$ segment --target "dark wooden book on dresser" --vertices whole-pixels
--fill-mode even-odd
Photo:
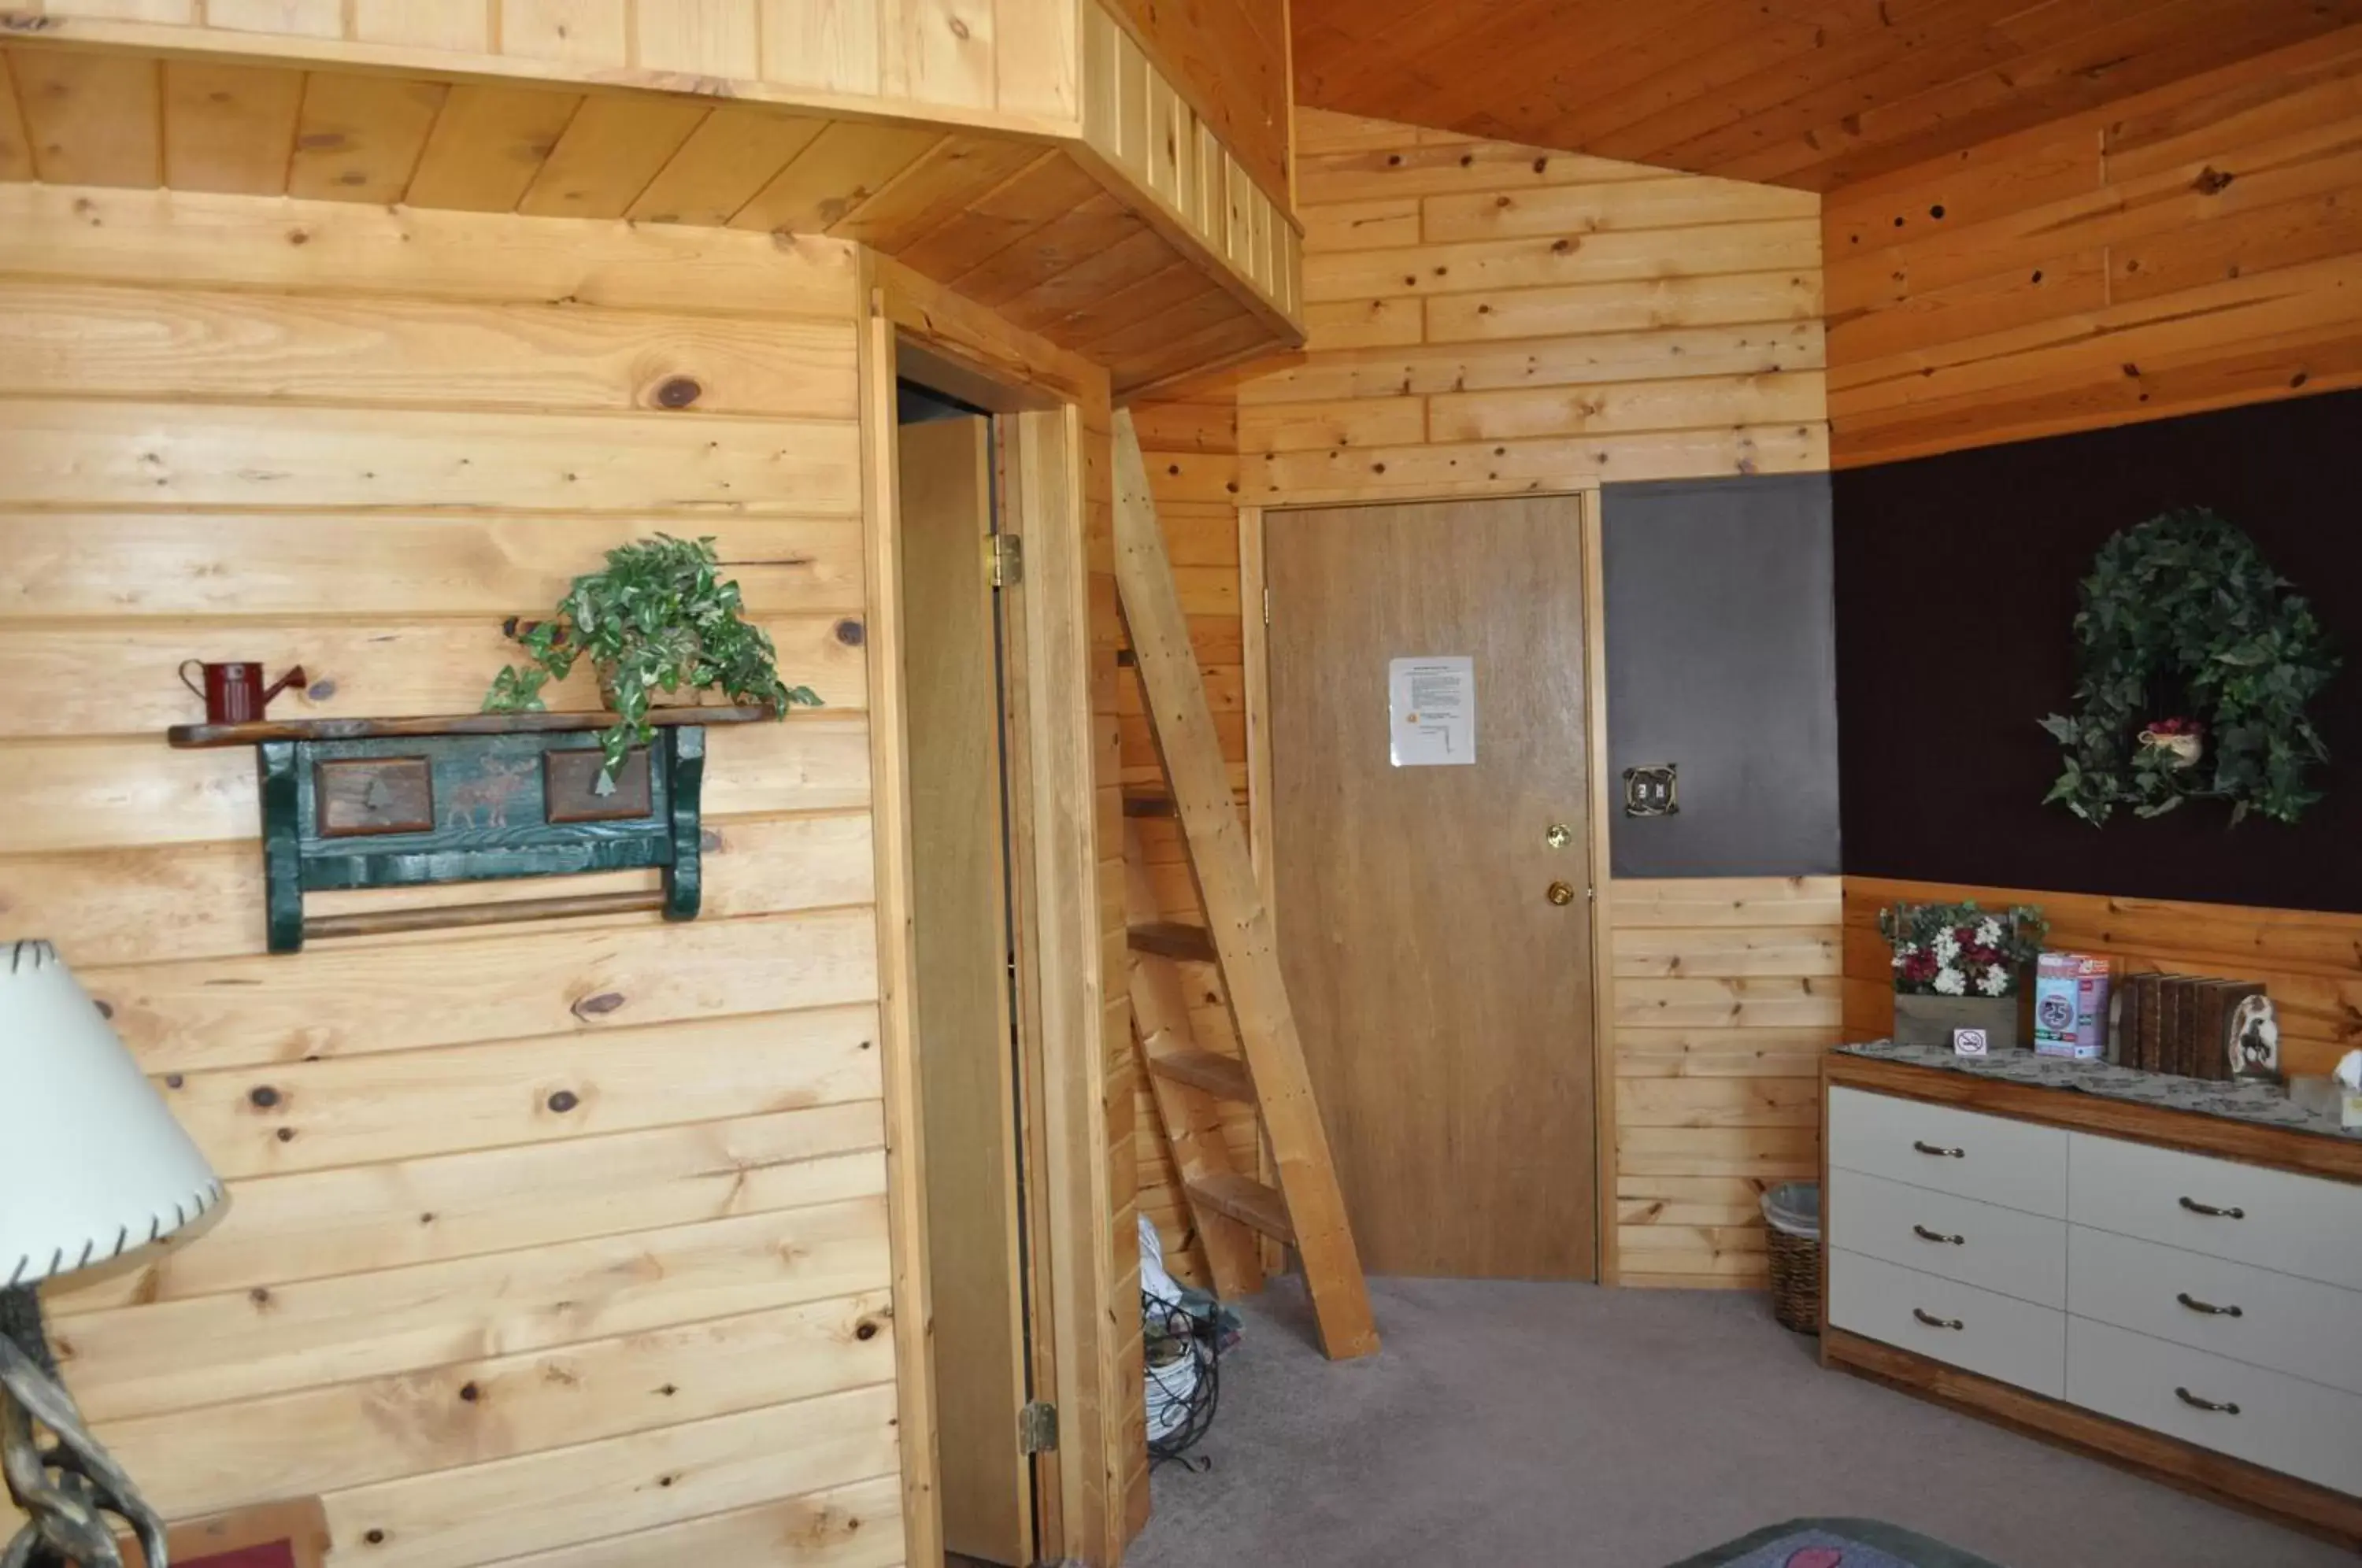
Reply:
[[[2171,982],[2173,999],[2169,1041],[2161,1070],[2181,1076],[2192,1076],[2195,1065],[2196,1044],[2200,1024],[2199,1012],[2200,993],[2206,981],[2199,976],[2175,976]]]
[[[2110,1032],[2108,1055],[2109,1061],[2126,1066],[2139,1066],[2143,1036],[2157,1006],[2157,973],[2141,972],[2127,977],[2121,993],[2120,1015],[2115,1028]]]
[[[2141,1046],[2140,1054],[2134,1065],[2145,1071],[2162,1071],[2166,1041],[2170,1026],[2173,998],[2170,985],[2174,976],[2160,971],[2156,977],[2156,986]]]
[[[2196,987],[2194,1000],[2195,1022],[2188,1062],[2183,1070],[2188,1077],[2210,1078],[2219,1076],[2213,1071],[2215,1052],[2213,1043],[2222,1032],[2224,1021],[2224,990],[2231,982],[2208,977]]]
[[[2144,1072],[2177,1072],[2182,1037],[2182,1010],[2190,1002],[2190,976],[2158,976],[2157,980],[2157,1043],[2142,1051],[2140,1064]]]
[[[2128,1065],[2153,1070],[2160,1051],[2165,1001],[2162,973],[2152,971],[2144,976],[2143,1010],[2138,1038],[2136,1042]]]

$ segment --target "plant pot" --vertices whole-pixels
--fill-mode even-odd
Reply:
[[[652,710],[702,706],[725,706],[731,704],[727,693],[706,688],[690,688],[685,686],[669,691],[658,686],[648,692],[648,706]],[[618,712],[613,684],[602,677],[600,685],[602,702],[607,712]]]
[[[2014,996],[1997,998],[1949,996],[1898,992],[1894,996],[1895,1012],[1894,1039],[1901,1043],[1949,1049],[1954,1029],[1981,1028],[1986,1034],[1989,1050],[1995,1053],[2018,1047],[2019,999]]]
[[[2167,734],[2145,729],[2137,738],[2142,746],[2166,755],[2170,760],[2169,765],[2178,770],[2194,767],[2202,758],[2204,739],[2197,734]]]

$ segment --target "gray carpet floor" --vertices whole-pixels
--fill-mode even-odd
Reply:
[[[1126,1560],[1132,1568],[1655,1568],[1772,1522],[1804,1514],[1880,1518],[2020,1568],[2355,1568],[2344,1551],[1816,1364],[1814,1342],[1777,1327],[1761,1296],[1466,1281],[1372,1280],[1384,1351],[1366,1361],[1330,1364],[1317,1354],[1297,1281],[1287,1279],[1242,1305],[1246,1339],[1225,1364],[1207,1474],[1158,1466],[1151,1522]]]

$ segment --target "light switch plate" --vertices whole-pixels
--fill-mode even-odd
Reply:
[[[1677,764],[1667,764],[1631,767],[1624,771],[1624,813],[1629,817],[1660,817],[1679,814],[1677,790]]]

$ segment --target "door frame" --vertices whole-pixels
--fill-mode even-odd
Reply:
[[[1243,681],[1248,755],[1249,827],[1254,866],[1265,905],[1276,917],[1275,861],[1270,850],[1272,772],[1269,701],[1268,586],[1264,548],[1267,518],[1275,513],[1362,505],[1399,506],[1493,499],[1569,498],[1576,502],[1585,667],[1584,697],[1589,760],[1584,782],[1588,817],[1587,872],[1592,993],[1595,1276],[1601,1286],[1618,1285],[1614,1020],[1615,1016],[1610,791],[1606,786],[1607,744],[1603,536],[1599,485],[1593,483],[1546,488],[1451,486],[1427,492],[1330,494],[1239,508]]]
[[[1034,1396],[1058,1407],[1057,1448],[1034,1459],[1038,1558],[1114,1564],[1124,1547],[1123,1390],[1118,1384],[1106,1089],[1108,1006],[1102,975],[1098,756],[1090,591],[1088,442],[1110,419],[1106,371],[1011,326],[889,259],[863,248],[860,288],[867,314],[858,344],[867,575],[869,676],[880,1004],[906,1556],[915,1562],[943,1560],[921,1118],[916,1074],[910,827],[900,598],[896,386],[901,371],[992,414],[1000,496],[997,526],[1024,541],[1023,583],[1003,602],[1009,691],[1004,700],[1024,1195]]]
[[[912,805],[913,949],[921,967],[916,1063],[925,1129],[930,1293],[965,1305],[932,1320],[940,1511],[948,1561],[1034,1564],[1041,1477],[1011,1436],[1034,1392],[1031,1219],[1023,1210],[1026,1184],[1040,1162],[1024,1140],[1030,1123],[1021,1099],[1024,1070],[1011,963],[1017,942],[1006,754],[1020,737],[1004,674],[1003,612],[1012,596],[994,582],[1000,485],[996,416],[962,410],[955,417],[898,421],[896,506],[907,752]],[[956,760],[983,768],[977,778],[935,772]],[[897,388],[919,386],[905,365]]]

